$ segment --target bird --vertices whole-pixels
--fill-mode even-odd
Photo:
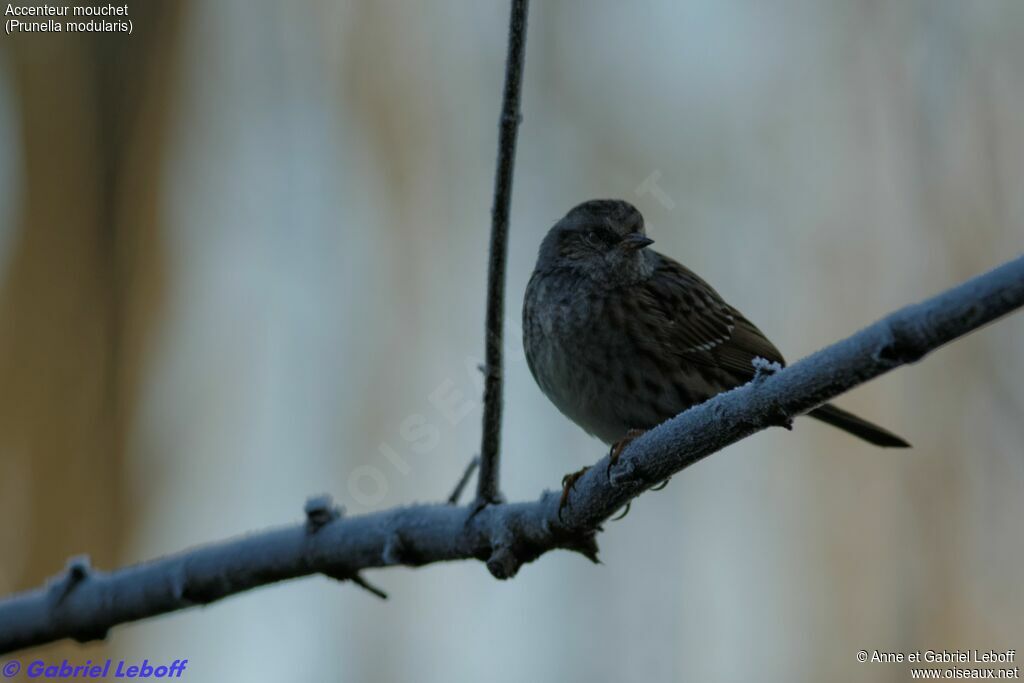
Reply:
[[[654,241],[646,235],[643,215],[629,202],[616,199],[593,199],[577,205],[551,227],[540,244],[536,264],[524,295],[522,332],[527,365],[541,390],[567,418],[611,447],[609,471],[626,445],[640,434],[719,393],[749,382],[756,375],[755,358],[785,366],[785,359],[764,333],[702,278],[677,261],[650,248]],[[893,433],[830,403],[811,410],[808,415],[879,447],[906,448],[910,444]],[[559,513],[567,503],[569,492],[584,470],[565,476]]]

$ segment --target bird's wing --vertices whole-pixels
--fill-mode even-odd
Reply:
[[[782,355],[757,327],[731,306],[705,281],[680,263],[659,254],[659,260],[655,273],[640,285],[638,305],[651,312],[656,321],[646,329],[636,331],[661,352],[676,355],[679,359],[724,369],[736,374],[740,378],[748,378],[754,375],[753,359],[758,357],[784,364]]]

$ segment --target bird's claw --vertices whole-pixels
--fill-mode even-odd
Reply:
[[[645,433],[646,430],[638,429],[630,429],[623,438],[613,444],[609,453],[609,461],[606,472],[606,476],[610,479],[611,468],[616,465],[622,453],[629,444],[637,438]]]
[[[624,518],[629,513],[631,506],[631,501],[627,502],[621,513],[614,517],[609,519],[609,521],[618,521]]]
[[[562,484],[563,488],[559,504],[558,513],[559,518],[561,521],[564,508],[568,506],[570,492],[574,489],[577,481],[590,467],[584,467],[576,472],[565,475],[562,480]]]
[[[627,516],[631,508],[631,500],[625,504],[625,505],[621,513],[614,517],[609,519],[609,521],[618,521]],[[652,491],[661,491],[667,486],[671,478],[669,478],[650,489]]]

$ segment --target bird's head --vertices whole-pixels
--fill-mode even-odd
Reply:
[[[645,248],[654,242],[645,235],[643,217],[633,205],[623,200],[600,199],[587,201],[573,208],[549,230],[540,247],[537,264],[538,271],[566,269],[612,286],[642,279],[651,273],[652,267]]]

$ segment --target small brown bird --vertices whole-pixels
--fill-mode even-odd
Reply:
[[[696,274],[675,261],[647,247],[654,242],[645,235],[643,217],[633,205],[621,200],[590,200],[575,207],[551,228],[540,246],[537,263],[526,290],[523,313],[524,346],[529,367],[540,388],[564,414],[589,433],[612,445],[613,462],[626,443],[638,434],[719,393],[750,381],[756,372],[752,361],[758,357],[784,365],[783,356],[760,330]],[[808,415],[881,447],[909,447],[908,443],[895,434],[830,404],[812,410]],[[563,503],[578,474],[566,477]]]

